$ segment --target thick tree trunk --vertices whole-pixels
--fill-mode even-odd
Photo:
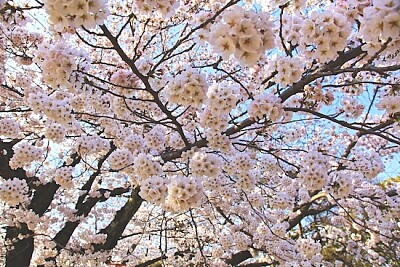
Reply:
[[[131,195],[126,203],[116,214],[114,218],[107,227],[101,230],[100,233],[103,233],[107,235],[106,242],[102,244],[95,244],[94,247],[95,251],[107,250],[111,250],[116,246],[118,241],[126,227],[130,221],[139,209],[143,201],[143,200],[139,195],[140,188],[138,186],[132,190]]]
[[[6,240],[12,240],[18,238],[19,235],[28,235],[28,237],[24,238],[13,243],[13,248],[8,250],[6,256],[6,267],[29,267],[34,248],[34,240],[32,235],[31,237],[31,232],[24,223],[21,228],[13,227],[7,227]]]
[[[21,224],[20,228],[16,227],[7,227],[6,230],[6,237],[5,237],[8,242],[14,240],[16,241],[12,243],[11,247],[7,247],[6,258],[6,267],[29,267],[34,248],[34,241],[30,231],[25,224]],[[11,142],[4,142],[0,139],[0,148],[4,153],[0,153],[0,176],[4,179],[11,179],[15,177],[22,179],[27,179],[26,174],[24,170],[20,168],[14,170],[9,167],[9,161],[14,153],[12,147],[20,140],[15,140]],[[17,239],[19,235],[25,236],[29,236],[19,240]]]

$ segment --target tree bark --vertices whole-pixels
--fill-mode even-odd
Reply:
[[[7,251],[6,256],[6,267],[29,267],[34,248],[34,240],[31,231],[27,228],[26,224],[21,224],[21,228],[13,227],[8,227],[6,234],[6,240],[12,240],[16,239],[20,235],[28,235],[28,237],[19,240],[13,243],[13,247]]]
[[[142,204],[143,200],[139,195],[140,188],[138,187],[133,189],[129,198],[125,205],[117,212],[114,218],[108,226],[99,232],[107,235],[106,242],[102,244],[98,244],[94,245],[95,251],[108,250],[112,249],[116,246],[118,241],[121,236],[127,225],[138,210]]]

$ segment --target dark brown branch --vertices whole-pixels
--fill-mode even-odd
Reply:
[[[117,212],[114,218],[108,226],[100,231],[100,233],[108,235],[107,236],[105,243],[101,244],[94,244],[94,251],[109,250],[116,246],[119,239],[125,229],[127,225],[138,210],[142,204],[143,200],[139,195],[140,188],[137,187],[133,189],[129,198],[125,205]]]

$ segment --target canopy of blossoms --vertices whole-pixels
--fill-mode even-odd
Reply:
[[[400,141],[400,0],[192,0],[66,0],[0,0],[0,263],[8,267],[41,266],[196,266],[400,266],[400,184],[398,172]]]

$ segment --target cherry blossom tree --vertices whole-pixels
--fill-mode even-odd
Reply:
[[[211,266],[400,266],[400,190],[398,178],[381,183],[388,166],[398,159],[400,146],[400,4],[399,0],[228,0],[117,0],[0,0],[0,223],[2,228],[0,250],[5,266]]]

